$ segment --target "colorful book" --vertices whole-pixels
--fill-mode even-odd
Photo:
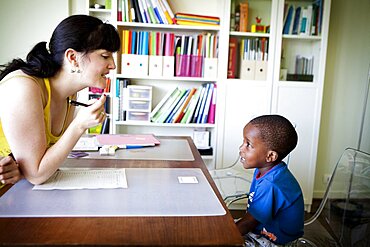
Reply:
[[[185,13],[183,13],[179,12],[175,14],[176,18],[183,18],[181,17],[192,18],[202,20],[207,20],[220,21],[220,18],[215,16],[211,16],[201,15]]]
[[[175,95],[172,95],[168,103],[170,104],[168,106],[166,102],[166,107],[167,107],[164,111],[159,117],[156,121],[158,123],[164,123],[173,110],[183,94],[184,94],[185,90],[183,89],[178,89],[178,91],[176,91]]]
[[[180,89],[180,93],[178,94],[176,98],[172,104],[167,110],[163,115],[162,113],[162,115],[158,121],[160,123],[166,123],[168,118],[173,115],[175,110],[177,106],[181,100],[183,96],[186,91],[185,89]]]
[[[238,39],[235,37],[231,37],[229,41],[229,50],[228,65],[227,78],[236,78],[237,70],[237,65],[238,47]]]
[[[159,12],[158,6],[156,0],[150,0],[153,8],[154,13],[159,23],[160,24],[164,24],[164,23],[161,16]]]
[[[295,11],[294,22],[293,21],[293,26],[291,34],[295,34],[296,35],[298,34],[298,30],[300,22],[301,12],[301,8],[302,7],[298,6]]]
[[[165,6],[165,3],[164,5],[163,0],[158,0],[160,6],[164,14],[166,21],[167,19],[167,24],[174,24],[174,23],[171,17],[169,12]]]
[[[203,86],[199,86],[199,87],[196,91],[190,102],[189,101],[189,106],[186,111],[184,116],[181,121],[181,123],[185,123],[187,124],[191,122],[192,118],[193,115],[198,101],[202,90]]]
[[[122,1],[118,1],[117,8],[117,21],[122,21],[122,17],[123,11]]]
[[[196,123],[197,123],[197,121],[199,113],[202,103],[204,96],[206,90],[205,85],[202,85],[202,87],[200,95],[195,109],[194,114],[192,117],[191,121],[189,122]]]
[[[142,0],[137,0],[138,10],[139,8],[139,13],[141,17],[142,21],[142,23],[148,23],[148,22],[145,15],[144,6],[142,2]]]
[[[176,22],[178,25],[182,25],[197,26],[219,26],[219,24],[210,23],[204,22],[195,21],[181,20],[177,19]]]
[[[167,0],[159,0],[163,2],[163,4],[167,11],[169,15],[173,22],[173,24],[176,24],[176,19],[174,14]]]
[[[156,14],[155,16],[154,10],[152,5],[151,0],[146,0],[148,8],[149,15],[151,22],[151,23],[156,24],[160,23],[159,22],[157,19]]]
[[[196,88],[192,88],[189,93],[188,96],[185,101],[182,107],[181,108],[179,113],[173,121],[173,123],[180,123],[185,114],[186,110],[188,107],[189,103],[196,91]]]
[[[168,99],[151,120],[153,122],[159,122],[159,119],[162,118],[166,118],[162,116],[167,112],[167,111],[176,99],[180,92],[179,88],[176,87],[176,88],[173,93],[172,93]]]
[[[214,84],[214,86],[212,96],[211,103],[208,116],[207,123],[214,124],[215,122],[216,103],[217,99],[217,84]]]
[[[239,27],[239,31],[243,32],[247,32],[248,20],[248,3],[246,2],[242,3],[240,3],[240,16]]]
[[[285,20],[283,28],[283,34],[289,34],[290,28],[291,25],[294,12],[294,6],[292,5],[290,5],[287,10],[286,20]]]
[[[196,119],[196,123],[200,124],[201,123],[204,112],[205,107],[208,95],[210,94],[209,90],[210,86],[210,83],[206,83],[208,84],[205,84],[205,91],[203,96],[202,99],[198,114],[197,118]]]
[[[188,95],[190,91],[190,89],[186,89],[179,99],[176,105],[168,117],[165,122],[168,123],[172,123],[174,118],[175,118],[180,111],[180,110]]]
[[[219,25],[219,21],[217,20],[206,19],[202,19],[190,17],[177,17],[176,15],[177,20],[188,21],[202,22],[207,23]]]
[[[201,117],[200,123],[207,123],[208,119],[209,112],[211,103],[211,101],[213,93],[214,84],[213,83],[209,83],[209,87],[205,104]]]
[[[156,107],[151,111],[150,116],[151,121],[157,114],[162,107],[174,92],[176,91],[177,87],[175,87],[171,90],[167,91],[166,95],[164,96],[156,106]]]

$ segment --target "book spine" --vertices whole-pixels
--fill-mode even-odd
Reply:
[[[173,22],[173,24],[176,24],[176,19],[174,14],[172,10],[167,1],[168,0],[161,0],[163,3],[165,7],[168,12],[169,15]]]
[[[227,78],[236,78],[236,72],[237,65],[236,67],[237,59],[237,54],[238,42],[237,38],[231,37],[229,43],[229,56],[228,67]]]
[[[248,3],[246,2],[244,3],[240,3],[240,25],[239,27],[241,32],[247,32],[248,20]]]
[[[217,84],[214,84],[213,92],[211,102],[211,104],[207,121],[208,123],[213,124],[215,123],[215,115],[216,109],[217,93]]]

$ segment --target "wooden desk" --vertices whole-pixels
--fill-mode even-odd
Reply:
[[[133,246],[193,246],[197,245],[208,246],[242,246],[244,242],[234,223],[233,219],[226,207],[214,183],[195,146],[189,137],[176,137],[176,138],[188,139],[195,161],[183,161],[139,160],[106,160],[98,159],[72,160],[68,163],[76,167],[96,167],[155,168],[201,168],[227,213],[223,216],[169,217],[78,217],[14,218],[0,218],[0,245],[78,245]],[[11,186],[6,186],[0,190],[0,196],[4,194]],[[168,139],[175,137],[162,137]]]

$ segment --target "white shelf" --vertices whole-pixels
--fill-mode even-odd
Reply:
[[[217,81],[217,78],[212,78],[194,77],[166,77],[152,76],[136,77],[128,75],[122,74],[116,74],[117,78],[137,79],[144,80],[154,80],[173,81],[181,81],[200,82],[212,82]]]
[[[216,32],[220,30],[220,26],[198,26],[178,25],[174,24],[170,25],[166,24],[155,24],[147,23],[127,22],[120,22],[122,21],[116,23],[120,27],[140,28],[151,29],[176,30],[175,31],[183,30],[204,31],[212,31]]]
[[[155,123],[144,121],[116,121],[114,122],[118,125],[135,126],[144,126],[163,127],[171,127],[184,128],[215,128],[215,125],[213,124],[197,124],[193,123],[188,124],[174,123]]]
[[[89,8],[89,12],[101,13],[105,13],[110,14],[112,10],[110,9],[101,9]]]
[[[247,32],[243,32],[231,31],[229,35],[231,36],[242,37],[264,37],[269,38],[270,36],[270,34],[268,33],[257,33]]]
[[[312,40],[316,41],[315,40],[319,41],[321,40],[321,36],[313,36],[297,35],[283,35],[282,37],[285,39],[292,39],[303,40],[307,40],[312,41]]]

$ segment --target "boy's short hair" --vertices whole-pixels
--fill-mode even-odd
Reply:
[[[266,144],[268,149],[278,152],[278,160],[281,161],[297,146],[298,136],[294,126],[293,126],[289,120],[282,116],[278,115],[262,115],[251,120],[249,123],[258,128],[260,132],[260,137],[262,141]]]

